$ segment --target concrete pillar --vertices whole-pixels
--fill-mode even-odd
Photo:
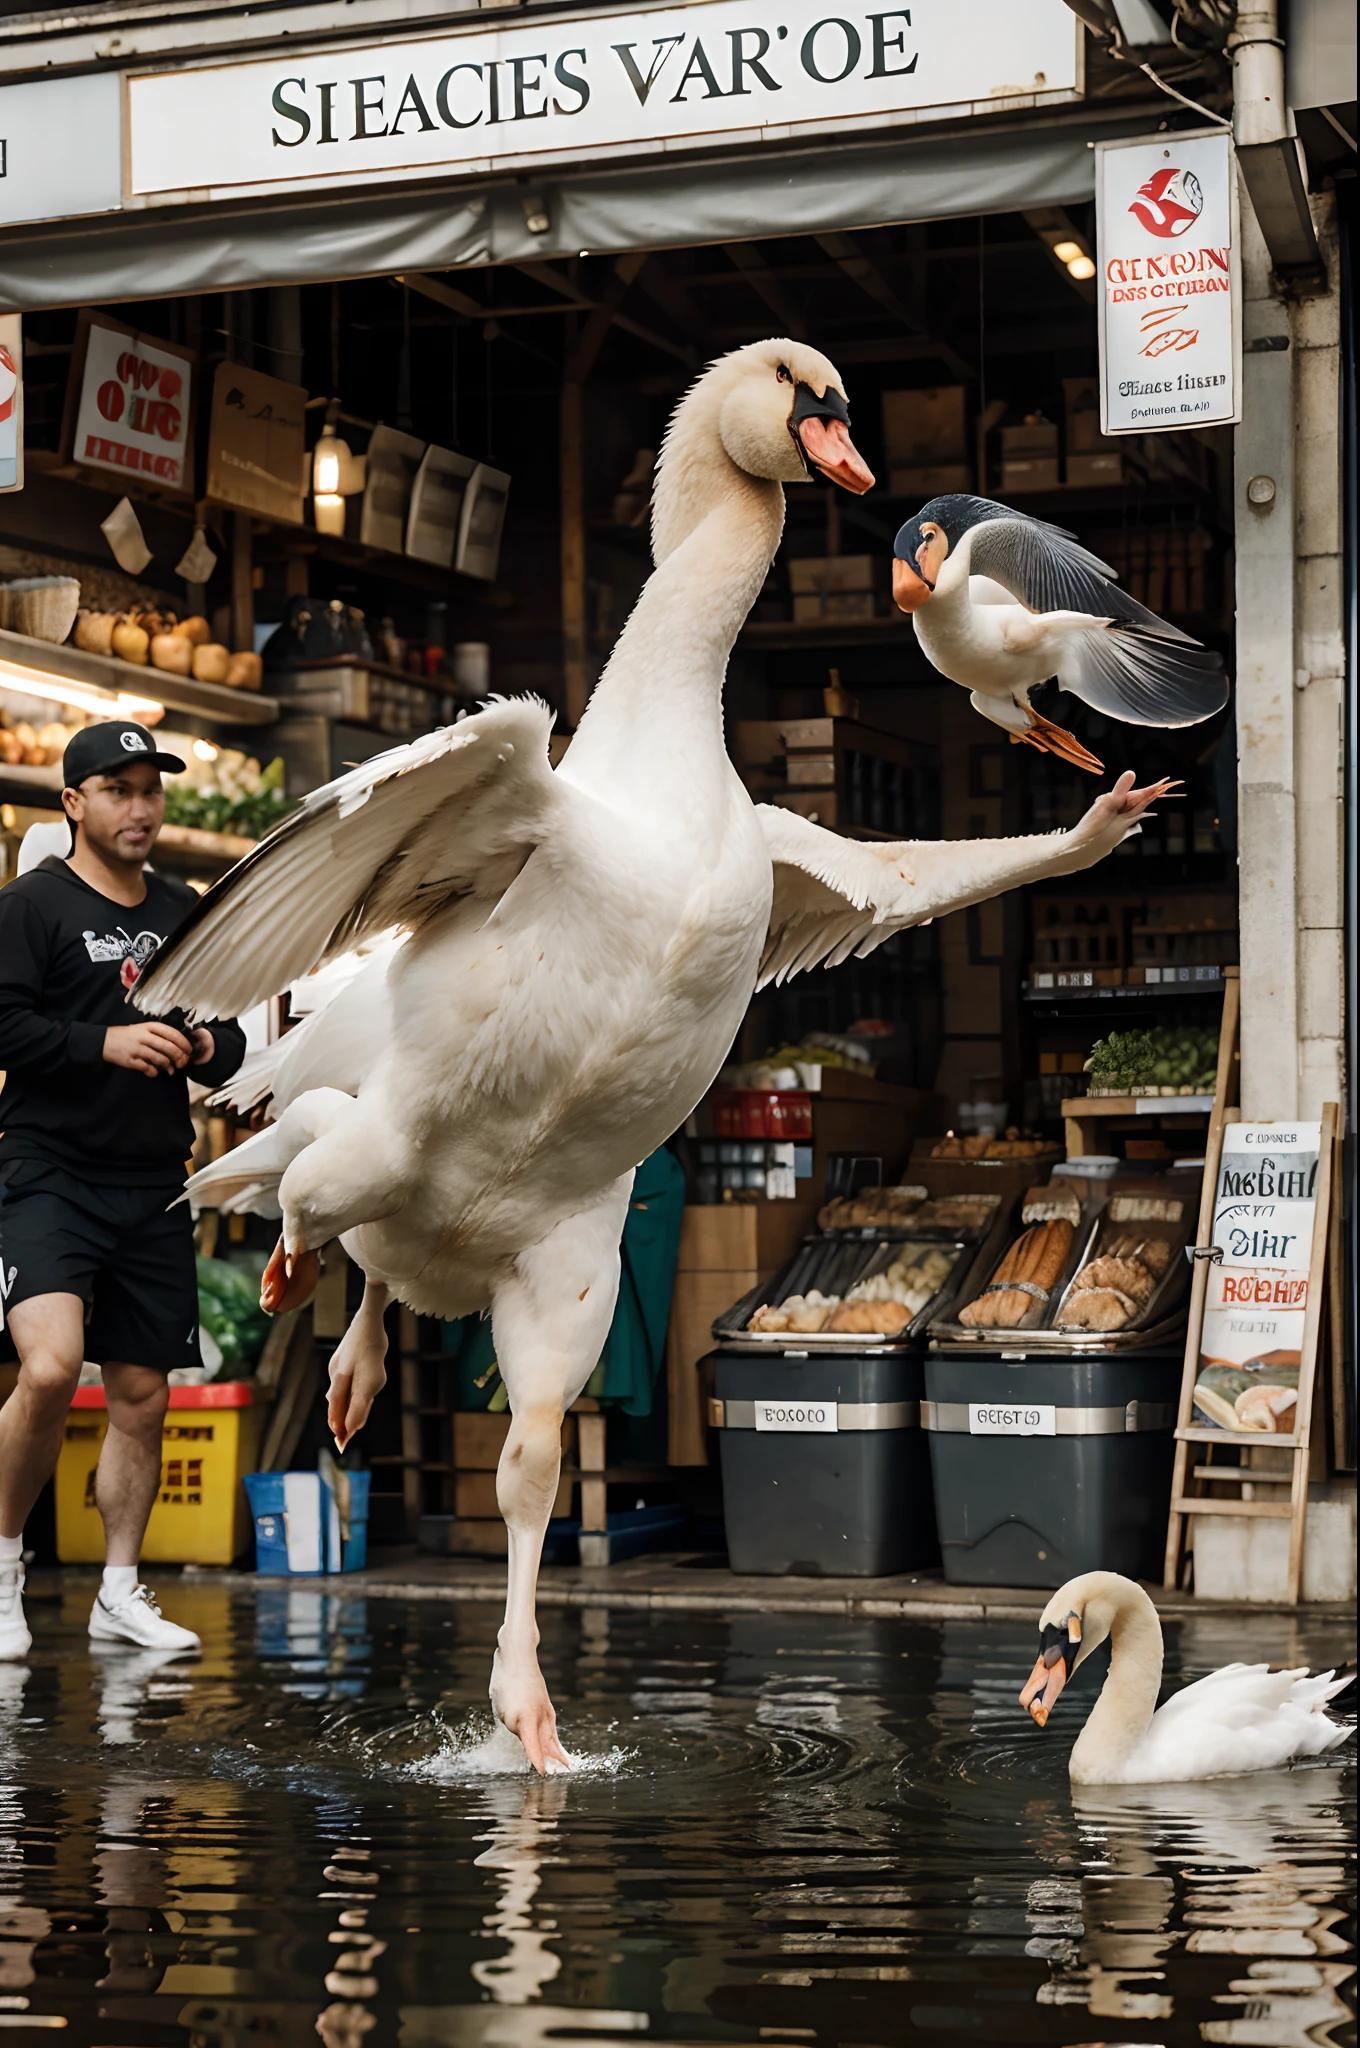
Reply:
[[[1236,565],[1236,704],[1239,788],[1239,914],[1242,950],[1242,1110],[1249,1119],[1290,1118],[1298,1114],[1294,717],[1294,525],[1293,362],[1289,312],[1272,292],[1268,254],[1244,188],[1241,195],[1244,349],[1243,416],[1234,438],[1234,494]]]
[[[1241,191],[1244,355],[1243,419],[1235,434],[1235,479],[1240,920],[1242,937],[1242,1108],[1249,1118],[1315,1118],[1324,1100],[1343,1100],[1343,861],[1344,693],[1339,293],[1334,200],[1328,195],[1312,203],[1331,290],[1288,304],[1271,276],[1269,258],[1244,186]],[[1277,0],[1242,0],[1233,35],[1235,137],[1242,145],[1272,140],[1288,132]]]
[[[1326,194],[1313,202],[1314,224],[1333,288],[1301,302],[1292,312],[1295,464],[1295,639],[1294,666],[1298,1044],[1297,1115],[1315,1119],[1324,1100],[1344,1100],[1344,670],[1344,587],[1342,531],[1340,303],[1334,197]]]

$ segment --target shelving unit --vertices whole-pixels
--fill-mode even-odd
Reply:
[[[274,724],[280,716],[278,701],[261,693],[212,684],[88,652],[68,644],[56,644],[0,629],[0,685],[40,695],[43,680],[68,681],[107,700],[108,715],[119,715],[119,700],[130,696],[163,704],[166,708],[222,724],[249,726]]]

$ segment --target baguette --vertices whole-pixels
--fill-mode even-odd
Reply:
[[[1062,1218],[1031,1226],[1007,1251],[986,1291],[960,1312],[959,1319],[964,1326],[976,1328],[1015,1328],[1022,1322],[1036,1300],[1046,1302],[1068,1256],[1074,1235],[1072,1222]]]

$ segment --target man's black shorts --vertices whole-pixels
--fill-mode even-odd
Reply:
[[[182,1189],[182,1181],[148,1187],[94,1186],[80,1181],[64,1168],[33,1159],[0,1162],[0,1357],[14,1358],[13,1341],[3,1324],[8,1311],[29,1298],[58,1292],[78,1295],[86,1306],[85,1358],[95,1363],[129,1362],[161,1370],[200,1365],[198,1304],[192,1217],[187,1204],[170,1207]]]

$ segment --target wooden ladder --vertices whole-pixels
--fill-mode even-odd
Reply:
[[[1287,1583],[1289,1604],[1299,1604],[1311,1450],[1312,1404],[1328,1245],[1328,1221],[1336,1139],[1337,1105],[1325,1104],[1322,1112],[1316,1204],[1295,1428],[1291,1434],[1266,1436],[1258,1431],[1232,1431],[1197,1424],[1192,1400],[1199,1371],[1202,1328],[1209,1280],[1214,1209],[1225,1126],[1240,1119],[1240,1111],[1226,1107],[1230,1096],[1239,1092],[1234,1066],[1238,1058],[1239,982],[1227,982],[1214,1106],[1210,1121],[1198,1226],[1194,1266],[1178,1416],[1163,1584],[1169,1590],[1180,1585],[1185,1553],[1194,1547],[1187,1518],[1200,1514],[1290,1521]],[[1214,1463],[1214,1451],[1258,1451],[1264,1448],[1289,1454],[1289,1471],[1269,1471],[1242,1461],[1234,1465]],[[1289,1500],[1255,1498],[1258,1487],[1289,1488]],[[1235,1499],[1209,1491],[1226,1485],[1240,1489]]]

